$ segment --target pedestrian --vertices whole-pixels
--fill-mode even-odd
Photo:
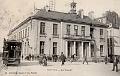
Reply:
[[[105,56],[105,64],[107,64],[108,60],[107,56]]]
[[[55,53],[54,58],[55,62],[57,62],[58,57]]]
[[[43,64],[43,60],[42,62],[43,56],[41,54],[38,59],[39,59],[39,63],[40,65]]]
[[[33,62],[34,59],[34,55],[31,56]]]
[[[87,56],[84,56],[83,64],[86,62],[88,65]]]
[[[43,60],[43,66],[47,66],[47,58],[46,54],[43,54],[42,62]]]
[[[116,54],[113,58],[113,67],[112,71],[114,71],[116,67],[116,71],[117,73],[118,71],[118,64],[119,60]]]
[[[54,63],[55,61],[55,55],[53,53],[52,57]]]
[[[23,54],[22,56],[22,61],[23,59]]]
[[[74,53],[71,57],[71,64],[75,59],[75,55]]]
[[[62,61],[62,64],[63,66],[66,59],[65,54],[64,56],[63,52],[61,52],[60,60]]]
[[[29,59],[31,62],[31,57],[32,57],[30,53],[29,55]]]

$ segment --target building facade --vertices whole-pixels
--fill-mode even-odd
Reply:
[[[110,26],[107,28],[108,38],[107,40],[108,44],[108,55],[111,59],[113,55],[119,55],[120,57],[120,50],[119,52],[120,46],[120,31],[119,24],[120,26],[119,18],[118,14],[116,12],[112,11],[106,11],[106,12],[103,17],[98,18],[95,20],[99,20],[98,21],[106,24]]]
[[[22,42],[22,55],[25,56],[29,55],[29,54],[37,56],[37,55],[46,54],[47,56],[51,56],[54,54],[60,55],[62,51],[68,59],[71,55],[76,54],[79,59],[82,60],[83,56],[87,56],[89,60],[91,60],[96,57],[101,58],[107,55],[107,26],[104,24],[99,22],[93,21],[86,16],[79,16],[79,14],[67,13],[53,11],[49,11],[41,9],[34,15],[28,18],[21,23],[16,27],[9,32],[8,37],[10,39],[12,39],[17,40]]]

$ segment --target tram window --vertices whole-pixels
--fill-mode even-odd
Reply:
[[[3,53],[3,57],[8,57],[8,53]]]
[[[14,58],[15,56],[15,46],[11,46],[11,49],[9,51],[9,56],[10,58]]]
[[[10,58],[13,58],[14,56],[14,50],[10,50],[9,55]]]

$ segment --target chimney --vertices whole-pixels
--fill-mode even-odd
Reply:
[[[70,5],[71,7],[70,13],[72,14],[76,14],[76,4],[78,4],[73,1]]]
[[[78,17],[79,15],[82,20],[84,15],[84,10],[82,9],[81,8],[78,12]]]
[[[94,19],[94,11],[90,11],[88,14],[88,17],[92,19],[93,21]]]
[[[45,11],[50,11],[50,8],[47,4],[44,8]]]

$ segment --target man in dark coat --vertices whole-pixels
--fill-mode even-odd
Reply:
[[[64,54],[63,53],[62,51],[61,53],[60,59],[62,62],[62,64],[63,66],[66,58]]]
[[[71,64],[74,60],[75,62],[75,55],[74,53],[71,57]]]
[[[54,53],[52,56],[53,62],[55,62]]]
[[[57,62],[58,56],[55,54],[54,56],[55,62]]]
[[[118,72],[118,64],[119,60],[117,56],[114,56],[113,59],[113,70],[111,71],[114,71],[115,70],[115,66],[116,68],[116,72]]]
[[[22,61],[24,57],[23,56],[22,54]]]
[[[105,56],[105,64],[107,64],[108,60],[107,56]]]

